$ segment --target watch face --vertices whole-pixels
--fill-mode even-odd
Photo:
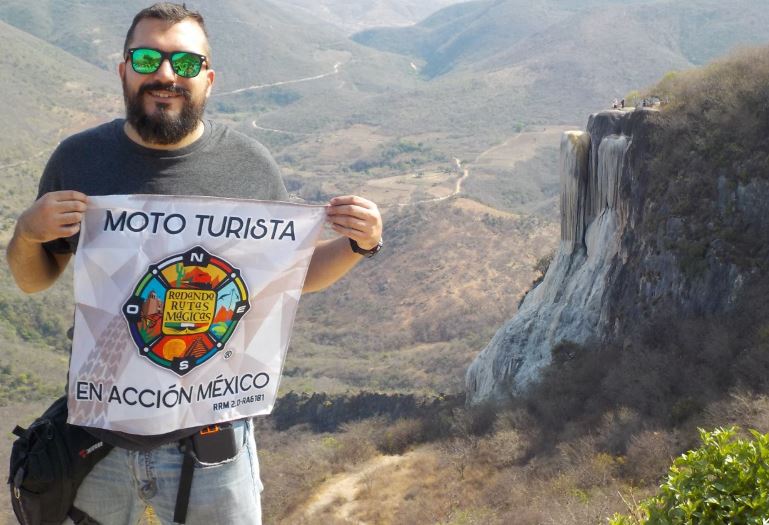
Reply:
[[[369,250],[365,250],[367,257],[372,257],[379,252],[382,247],[382,241],[380,238],[380,241],[373,248]]]

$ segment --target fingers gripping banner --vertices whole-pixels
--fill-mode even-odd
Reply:
[[[69,374],[69,423],[143,435],[161,434],[181,429],[269,413],[273,407],[292,325],[308,266],[325,218],[324,207],[284,203],[198,197],[122,196],[90,197],[75,258],[75,328]]]

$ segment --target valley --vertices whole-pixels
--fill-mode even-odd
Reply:
[[[537,5],[517,0],[452,1],[370,0],[355,2],[288,0],[201,0],[192,4],[208,17],[217,80],[206,115],[266,144],[279,163],[292,201],[319,204],[336,195],[358,194],[377,202],[385,221],[384,250],[328,290],[302,297],[279,392],[322,392],[335,395],[367,391],[435,396],[465,392],[465,370],[503,324],[515,315],[524,295],[543,274],[560,241],[559,142],[564,131],[584,130],[588,115],[609,107],[613,98],[647,95],[661,78],[672,79],[737,47],[769,42],[769,13],[755,0],[724,3],[701,0],[647,2],[640,0],[548,0]],[[558,522],[594,523],[626,508],[622,497],[649,495],[672,456],[693,445],[696,424],[720,425],[733,412],[738,423],[769,432],[765,397],[736,389],[704,408],[685,397],[671,412],[684,413],[693,405],[702,408],[681,428],[633,408],[617,407],[551,432],[543,421],[567,419],[559,409],[571,407],[569,381],[551,381],[553,400],[527,401],[500,413],[483,435],[467,431],[473,413],[457,410],[440,420],[356,421],[328,434],[299,427],[277,433],[266,417],[259,428],[268,523],[305,524],[385,523],[502,524],[520,509],[521,523]],[[36,3],[9,0],[0,5],[0,104],[5,119],[0,154],[0,246],[7,246],[17,216],[33,201],[46,160],[61,138],[124,113],[117,74],[124,32],[142,2],[44,0]],[[64,387],[71,320],[71,272],[50,290],[27,298],[15,288],[3,260],[0,331],[9,348],[0,357],[0,413],[8,423],[29,423]],[[578,385],[592,384],[579,363],[563,372]],[[6,433],[0,443],[0,456],[7,457],[12,438]],[[680,245],[697,257],[700,244]]]

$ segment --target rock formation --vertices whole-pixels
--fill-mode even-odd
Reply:
[[[568,132],[562,137],[560,154],[561,202],[561,243],[542,282],[527,294],[516,316],[500,329],[474,361],[465,376],[468,401],[472,403],[519,394],[537,380],[539,371],[551,362],[552,348],[563,342],[582,344],[588,341],[622,340],[635,326],[660,309],[681,316],[711,315],[731,308],[745,283],[746,271],[724,254],[716,234],[690,253],[682,247],[681,233],[691,218],[673,211],[676,196],[666,180],[665,195],[647,195],[654,177],[663,117],[655,110],[637,110],[632,112],[606,111],[590,116],[586,132]],[[766,232],[767,215],[751,211],[751,203],[769,202],[769,184],[758,179],[735,183],[733,178],[719,177],[715,199],[720,222],[736,229],[745,225]]]

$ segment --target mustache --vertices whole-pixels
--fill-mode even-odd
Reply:
[[[152,90],[162,90],[181,95],[188,99],[190,98],[191,94],[189,90],[173,83],[164,83],[157,81],[141,86],[138,93],[140,95]]]

